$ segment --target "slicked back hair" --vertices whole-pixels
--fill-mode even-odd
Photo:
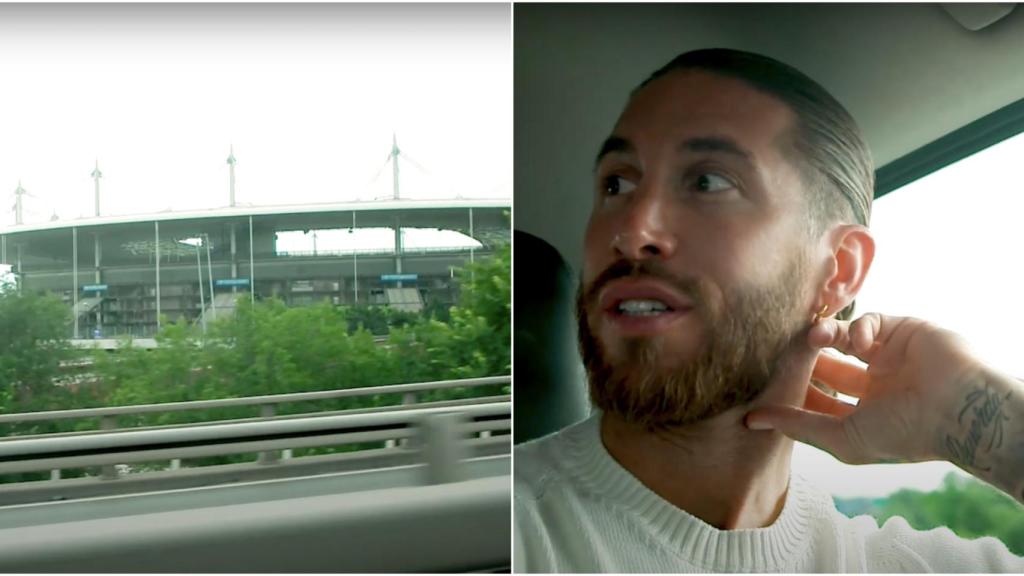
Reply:
[[[810,223],[809,236],[817,238],[835,223],[869,224],[874,187],[873,161],[857,124],[847,110],[819,84],[795,68],[768,57],[738,50],[717,48],[699,50],[683,53],[656,71],[635,90],[639,91],[648,84],[669,73],[686,70],[700,70],[741,80],[755,89],[774,97],[788,106],[796,116],[796,126],[790,138],[790,150],[786,151],[798,167],[809,196],[806,203]],[[842,320],[853,316],[852,304],[836,315]]]

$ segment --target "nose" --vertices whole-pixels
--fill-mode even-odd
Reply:
[[[674,255],[677,245],[677,238],[671,224],[670,210],[668,205],[654,195],[638,196],[625,215],[620,229],[613,238],[612,247],[616,254],[631,260],[668,259]]]

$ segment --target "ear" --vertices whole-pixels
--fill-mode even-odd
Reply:
[[[840,225],[832,231],[830,243],[831,251],[831,269],[827,274],[819,296],[820,303],[828,305],[830,311],[829,316],[844,309],[854,301],[861,288],[873,261],[875,250],[875,242],[868,229],[860,225]]]

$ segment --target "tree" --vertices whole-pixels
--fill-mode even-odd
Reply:
[[[473,340],[482,347],[481,352],[489,357],[487,363],[490,374],[508,374],[511,370],[511,245],[507,244],[498,249],[495,256],[469,265],[459,273],[463,286],[457,313],[452,309],[452,323],[457,328],[464,328],[477,334]]]
[[[66,408],[67,390],[57,386],[56,382],[61,373],[62,365],[73,358],[74,352],[67,338],[70,311],[57,297],[29,292],[22,294],[8,286],[0,288],[0,403],[0,410],[11,413]]]
[[[386,306],[371,306],[354,306],[346,309],[346,317],[348,324],[349,332],[353,333],[362,328],[374,335],[387,335],[391,329],[412,324],[420,317],[414,312],[393,309]]]
[[[511,246],[505,245],[498,249],[494,257],[476,262],[459,271],[458,277],[462,285],[458,304],[449,310],[449,322],[442,322],[433,318],[422,318],[415,324],[391,331],[389,341],[394,352],[394,362],[405,379],[416,380],[458,379],[509,374],[511,370]],[[434,391],[423,395],[423,400],[439,400],[510,392],[510,387],[486,387],[461,390]]]
[[[978,480],[963,477],[951,472],[944,479],[940,489],[929,492],[905,489],[892,494],[887,498],[873,501],[864,510],[860,505],[865,502],[838,501],[837,506],[852,516],[851,511],[866,512],[875,517],[880,524],[894,516],[902,516],[914,529],[925,530],[946,526],[961,537],[971,539],[983,536],[992,536],[1001,540],[1010,551],[1018,555],[1024,555],[1024,507],[1002,492]]]

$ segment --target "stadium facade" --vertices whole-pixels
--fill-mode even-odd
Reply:
[[[450,304],[457,298],[453,270],[489,254],[511,238],[511,200],[391,200],[381,201],[262,207],[241,206],[188,212],[169,212],[139,216],[103,216],[78,220],[16,225],[0,231],[0,260],[16,275],[19,290],[47,291],[59,295],[73,311],[73,339],[107,339],[126,335],[138,338],[151,338],[165,321],[203,322],[231,312],[239,297],[258,299],[277,297],[294,306],[326,300],[338,305],[375,304],[415,311],[431,303]],[[466,240],[452,245],[413,245],[408,241],[412,230],[456,233]],[[385,245],[343,241],[346,233],[354,239],[370,231],[394,235]],[[297,250],[284,241],[289,233],[312,239],[312,246]],[[318,233],[333,240],[317,246]]]

